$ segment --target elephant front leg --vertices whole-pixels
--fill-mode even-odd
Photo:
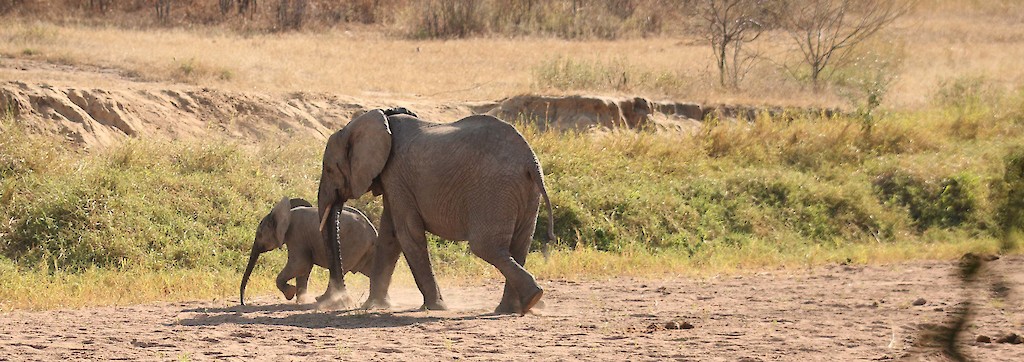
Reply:
[[[387,210],[382,217],[380,233],[377,240],[373,257],[373,263],[369,277],[370,281],[370,286],[369,297],[361,307],[365,309],[389,309],[391,305],[388,294],[389,288],[401,249],[395,236],[393,227],[388,215]]]
[[[405,228],[399,229],[397,233],[399,243],[411,270],[418,288],[423,296],[424,300],[421,310],[447,310],[447,306],[442,297],[436,282],[429,258],[425,233],[422,222],[418,221],[406,223]]]

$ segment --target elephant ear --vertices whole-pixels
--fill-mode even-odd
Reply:
[[[293,198],[291,199],[290,200],[290,208],[295,209],[293,208],[302,207],[312,207],[312,204],[308,202],[308,201],[301,198]]]
[[[347,142],[347,173],[349,192],[350,197],[359,197],[369,190],[375,178],[382,172],[390,154],[392,142],[388,119],[380,109],[374,109],[356,118],[346,127],[351,129]]]
[[[275,225],[275,235],[277,242],[277,248],[284,244],[286,234],[290,224],[291,208],[291,200],[287,197],[285,197],[275,205],[271,212],[272,217]]]

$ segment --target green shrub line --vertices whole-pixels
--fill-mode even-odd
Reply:
[[[1019,180],[1007,172],[1019,169],[1021,155],[1004,149],[1011,139],[951,143],[922,151],[889,153],[876,147],[865,147],[845,153],[787,154],[821,140],[794,140],[793,136],[856,125],[855,121],[809,119],[771,125],[780,143],[765,138],[757,145],[745,144],[741,133],[759,132],[757,124],[747,127],[720,125],[710,132],[692,135],[616,132],[600,135],[546,133],[519,125],[542,159],[554,207],[556,243],[562,247],[592,247],[599,251],[616,252],[635,244],[652,253],[665,250],[685,251],[690,258],[724,247],[740,248],[753,242],[839,244],[847,242],[894,242],[919,239],[930,230],[953,230],[980,237],[994,237],[1020,219]],[[8,125],[0,145],[0,212],[2,216],[0,254],[21,267],[53,272],[130,266],[151,269],[240,268],[249,250],[253,229],[275,199],[285,195],[310,198],[316,186],[321,146],[318,142],[261,148],[216,141],[210,143],[130,141],[106,151],[82,152],[55,141],[31,136]],[[978,164],[952,170],[902,167],[924,153],[955,160],[966,155],[954,151],[959,148],[986,148],[991,162],[1013,166]],[[375,217],[380,213],[379,200],[366,195],[352,203]],[[724,152],[712,150],[725,138],[734,144],[733,150]],[[538,230],[547,230],[547,218],[542,214]],[[824,160],[804,161],[796,157],[818,156]]]
[[[891,111],[866,124],[855,116],[778,118],[763,116],[751,121],[710,120],[694,133],[614,131],[597,133],[547,133],[528,123],[516,124],[541,159],[554,208],[556,249],[562,253],[594,252],[583,259],[565,260],[565,270],[530,261],[541,270],[563,275],[582,265],[601,265],[609,272],[620,271],[634,260],[637,268],[716,268],[724,265],[780,265],[803,260],[809,263],[908,259],[932,246],[948,245],[958,251],[1014,251],[1024,224],[1024,110],[1010,97],[998,97],[998,107],[981,98],[966,103],[942,102],[933,109],[908,112]],[[113,283],[104,273],[155,273],[155,285],[178,291],[169,277],[193,271],[211,278],[207,283],[223,289],[243,269],[256,225],[275,200],[286,195],[313,200],[324,142],[304,140],[282,145],[248,145],[216,140],[175,141],[131,140],[107,149],[86,151],[49,137],[31,135],[8,114],[0,124],[0,272],[6,277],[5,291],[22,290],[30,280],[84,280],[86,274]],[[440,275],[474,275],[487,267],[470,256],[465,243],[430,238],[432,257]],[[381,212],[380,199],[367,195],[350,202],[376,220]],[[265,275],[283,265],[283,252],[261,259],[258,275]],[[971,138],[952,128],[969,114],[971,122],[981,125]],[[536,251],[549,226],[542,212],[534,245]],[[864,255],[868,250],[895,251],[892,257]]]

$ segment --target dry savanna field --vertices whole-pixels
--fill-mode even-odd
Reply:
[[[909,5],[904,13],[852,47],[841,49],[818,84],[811,80],[782,9],[791,2],[725,1],[758,7],[759,37],[743,46],[742,78],[723,86],[704,23],[708,1],[599,0],[371,1],[153,1],[169,10],[141,2],[0,0],[0,360],[712,360],[716,361],[833,360],[1024,360],[1024,263],[1019,250],[1024,212],[1024,5],[1018,1],[809,1],[800,3]],[[267,252],[258,261],[241,306],[238,288],[259,222],[282,196],[315,201],[326,138],[367,109],[407,106],[429,121],[449,122],[477,113],[496,115],[515,125],[538,155],[554,211],[553,226],[542,211],[526,267],[544,289],[543,304],[524,316],[494,314],[504,279],[496,269],[471,253],[467,244],[428,236],[428,249],[448,311],[418,311],[422,299],[405,261],[398,261],[390,310],[322,310],[282,298],[273,280],[286,262],[285,250]],[[379,224],[381,199],[366,195],[350,202]],[[368,278],[356,274],[347,278],[353,299],[367,299]],[[327,271],[315,266],[309,288],[316,296],[327,287]],[[549,226],[557,236],[549,257],[538,252]]]

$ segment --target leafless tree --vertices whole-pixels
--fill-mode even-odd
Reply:
[[[257,5],[257,0],[219,0],[219,7],[222,15],[226,15],[236,7],[239,15],[247,15],[251,18],[255,12]]]
[[[172,0],[156,0],[155,5],[156,13],[158,21],[163,22],[167,22],[169,19],[171,7]]]
[[[797,46],[802,56],[802,64],[808,68],[810,80],[816,89],[820,88],[820,82],[831,74],[825,71],[845,61],[851,50],[909,11],[912,7],[914,1],[900,0],[785,0],[785,5],[781,7],[780,18],[789,37]],[[790,69],[793,74],[798,73]]]
[[[258,5],[257,0],[237,0],[238,6],[238,10],[239,14],[244,14],[248,13],[251,18],[256,9]]]
[[[89,0],[89,10],[101,13],[105,13],[109,10],[111,1],[109,0]]]
[[[758,55],[743,47],[760,37],[765,29],[761,17],[764,13],[762,4],[765,0],[702,0],[700,12],[704,20],[702,34],[709,42],[713,49],[719,74],[720,85],[738,88],[739,83],[753,65]]]
[[[278,19],[279,25],[282,30],[293,29],[298,29],[302,27],[305,16],[308,3],[308,0],[280,0],[278,7]]]
[[[221,15],[226,15],[233,9],[234,5],[234,0],[219,0],[219,2],[218,2]]]

